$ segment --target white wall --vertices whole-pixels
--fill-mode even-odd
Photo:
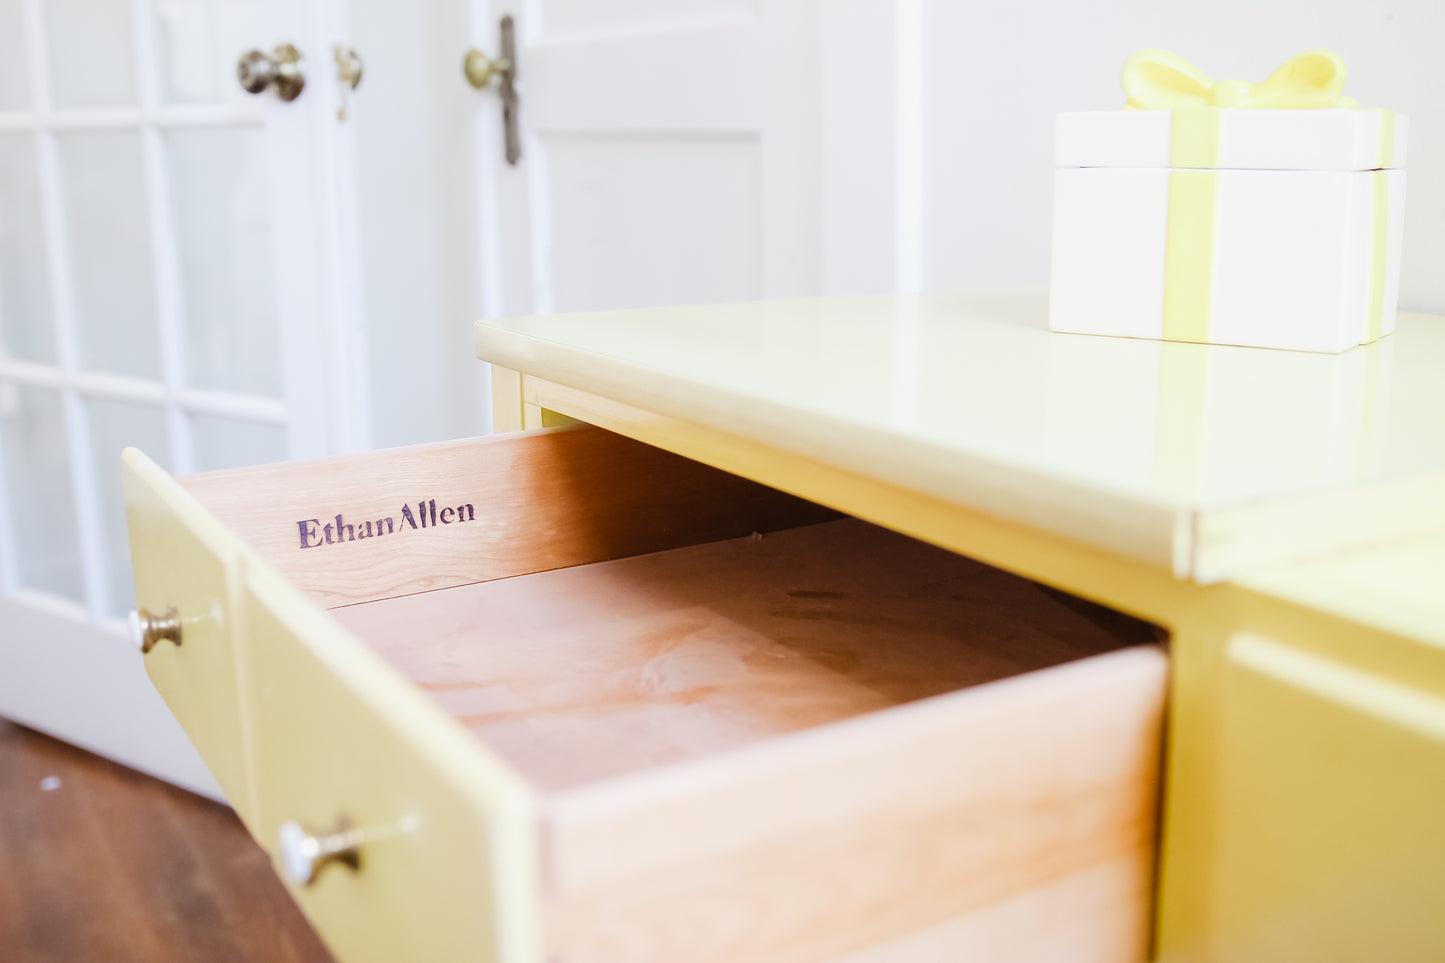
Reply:
[[[386,447],[484,433],[490,426],[485,367],[474,360],[471,343],[471,322],[482,315],[477,236],[472,124],[477,94],[463,79],[461,64],[471,26],[464,0],[348,0],[351,42],[364,59],[365,78],[353,99],[350,120],[355,130],[364,309],[368,331],[373,447]]]
[[[1345,91],[1366,106],[1391,107],[1410,116],[1409,175],[1401,308],[1445,313],[1445,101],[1445,74],[1438,47],[1445,34],[1445,0],[1216,0],[1204,5],[1142,0],[922,0],[924,147],[921,174],[925,201],[922,239],[924,288],[937,289],[1046,284],[1048,275],[1053,117],[1058,111],[1114,108],[1123,102],[1118,77],[1125,58],[1138,47],[1163,47],[1181,54],[1217,79],[1261,80],[1292,54],[1323,46],[1339,52],[1350,71]]]

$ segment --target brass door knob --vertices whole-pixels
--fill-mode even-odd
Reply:
[[[514,20],[509,14],[499,20],[499,35],[501,55],[494,60],[474,47],[465,52],[463,67],[466,80],[477,90],[486,89],[495,77],[499,79],[498,90],[502,105],[506,161],[513,166],[520,160],[521,148],[518,114],[517,77],[518,72]]]
[[[500,77],[504,83],[510,82],[514,74],[514,64],[510,58],[502,57],[494,60],[475,48],[471,48],[466,53],[464,59],[464,73],[469,83],[478,90],[488,87],[494,77]]]
[[[278,853],[284,874],[292,883],[303,886],[313,885],[325,865],[334,862],[345,865],[354,871],[360,869],[360,853],[361,833],[351,827],[350,820],[344,815],[338,818],[335,828],[329,832],[315,832],[295,821],[283,822],[278,833]]]
[[[305,82],[300,52],[292,44],[282,43],[277,45],[269,55],[254,49],[242,54],[237,63],[237,79],[242,89],[251,94],[259,94],[273,86],[277,95],[282,101],[289,102],[295,100],[302,92]]]
[[[163,616],[155,616],[143,609],[131,610],[128,621],[129,635],[132,643],[143,654],[149,653],[160,641],[167,640],[180,647],[182,641],[180,617],[175,607],[171,607]]]

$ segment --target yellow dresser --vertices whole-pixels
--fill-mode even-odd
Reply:
[[[493,374],[497,437],[174,479],[127,452],[127,499],[147,670],[319,930],[341,960],[1086,960],[1438,959],[1445,955],[1445,814],[1445,428],[1445,320],[1405,314],[1392,338],[1337,356],[1049,334],[1042,300],[1024,294],[836,299],[479,321],[476,350]]]

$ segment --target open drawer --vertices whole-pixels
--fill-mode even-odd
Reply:
[[[226,631],[191,636],[184,609],[180,646],[157,645],[166,669],[151,676],[174,707],[213,698],[240,732],[239,745],[212,737],[208,715],[177,713],[204,755],[253,801],[250,824],[339,960],[740,961],[1144,958],[1149,922],[1166,661],[1153,628],[997,570],[594,428],[580,427],[194,476],[177,485],[135,453],[126,454],[134,558],[143,606],[208,608],[206,599],[166,596],[170,559],[151,552],[148,530],[160,524],[214,526],[233,539]],[[176,656],[199,646],[225,647],[233,673],[174,671]]]

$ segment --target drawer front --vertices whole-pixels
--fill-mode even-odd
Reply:
[[[123,454],[123,481],[137,608],[162,618],[173,609],[180,620],[180,645],[162,640],[144,656],[147,673],[243,820],[250,826],[254,815],[243,732],[234,637],[234,597],[239,543],[167,473],[135,449]]]
[[[1129,963],[1146,959],[1166,658],[1159,649],[1139,646],[779,738],[769,745],[578,789],[550,802],[546,814],[548,959],[579,963],[733,963],[789,963],[842,957],[850,962],[1035,959]]]
[[[338,958],[347,961],[530,961],[536,959],[534,820],[530,793],[511,772],[263,562],[245,564],[241,598],[256,760],[259,836],[305,912]],[[294,842],[297,826],[314,837],[339,836],[347,826],[357,844],[355,868],[338,859],[321,866],[309,886],[297,880],[295,847],[280,842],[287,833]]]

